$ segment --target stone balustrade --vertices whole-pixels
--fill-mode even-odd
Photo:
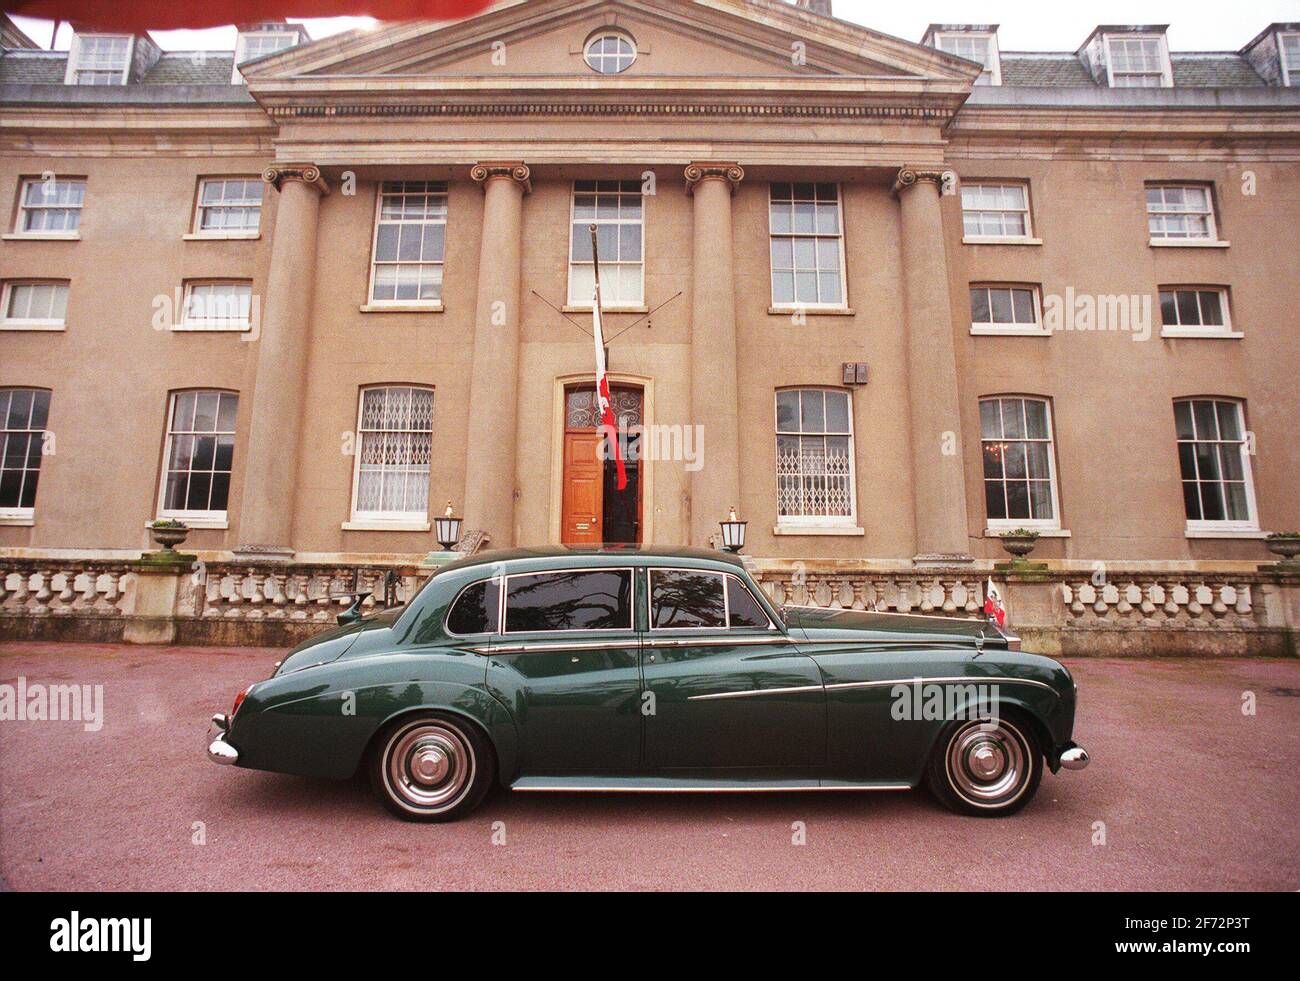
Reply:
[[[1022,637],[1025,649],[1053,655],[1252,655],[1297,656],[1297,627],[1300,623],[1300,572],[1273,567],[1249,572],[1211,572],[1164,569],[1108,569],[1102,573],[1036,568],[1018,571],[953,568],[918,568],[903,564],[749,560],[762,590],[778,605],[961,617],[980,616],[990,574],[1002,593],[1011,626]],[[360,565],[247,562],[141,562],[0,557],[0,638],[287,647],[331,627],[356,596],[365,592],[364,613],[408,601],[430,572],[414,564]],[[385,585],[390,572],[393,576],[391,596]]]
[[[984,577],[969,573],[946,575],[913,571],[872,573],[808,572],[796,568],[786,571],[760,572],[759,583],[775,605],[811,606],[832,609],[845,609],[969,617],[981,613],[984,601]]]
[[[391,570],[395,575],[393,605],[400,605],[412,596],[427,575],[411,567],[355,567],[328,565],[261,566],[233,562],[216,564],[197,563],[179,597],[177,615],[186,618],[238,620],[282,620],[328,626],[335,622],[339,612],[351,605],[357,595],[368,594],[360,609],[367,614],[387,606],[386,577]]]
[[[106,618],[121,617],[130,610],[135,577],[131,563],[113,562],[6,560],[0,558],[0,617],[28,618],[63,617],[83,617]]]

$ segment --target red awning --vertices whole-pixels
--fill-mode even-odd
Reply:
[[[458,19],[473,15],[489,7],[494,0],[197,0],[32,0],[0,0],[0,8],[7,14],[72,22],[90,29],[141,33],[148,30],[195,29],[235,24],[247,24],[290,17],[370,16],[385,21]]]

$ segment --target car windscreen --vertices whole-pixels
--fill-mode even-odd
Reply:
[[[506,632],[543,631],[562,631],[592,629],[632,629],[632,577],[630,569],[601,569],[512,575],[506,579]]]

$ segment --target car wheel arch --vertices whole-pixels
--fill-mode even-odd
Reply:
[[[382,735],[396,722],[406,718],[432,713],[450,716],[475,728],[492,751],[495,772],[499,775],[505,763],[513,763],[513,752],[504,754],[492,727],[479,718],[460,709],[442,704],[431,703],[404,707],[395,711],[378,723],[368,739],[354,772],[360,772],[380,744]],[[514,723],[504,706],[500,706],[513,729]]]
[[[1049,764],[1051,763],[1053,742],[1047,724],[1031,706],[1019,698],[1002,695],[997,700],[998,714],[1019,721],[1029,728]],[[945,719],[934,728],[924,759],[927,763],[940,748],[939,744],[948,730],[951,719]],[[1052,772],[1056,772],[1056,768],[1052,767]]]

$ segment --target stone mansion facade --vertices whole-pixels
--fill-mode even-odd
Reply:
[[[1041,533],[1033,557],[1050,567],[1252,571],[1269,560],[1265,535],[1300,528],[1296,377],[1300,362],[1300,24],[1272,24],[1239,52],[1170,52],[1163,26],[1101,26],[1072,53],[1000,51],[996,25],[935,25],[916,43],[832,18],[829,3],[725,0],[538,0],[500,3],[466,22],[394,24],[311,42],[297,26],[243,27],[237,52],[161,52],[149,37],[78,32],[70,51],[38,51],[9,30],[0,60],[0,188],[8,211],[0,248],[0,555],[23,560],[137,558],[159,517],[188,524],[186,549],[216,562],[415,562],[437,546],[431,527],[449,500],[475,542],[493,546],[597,543],[710,544],[731,507],[749,524],[745,552],[768,564],[811,561],[823,568],[986,568],[1005,558],[998,535],[1023,526]],[[609,365],[630,480],[619,492],[592,410],[592,224],[599,244]]]

